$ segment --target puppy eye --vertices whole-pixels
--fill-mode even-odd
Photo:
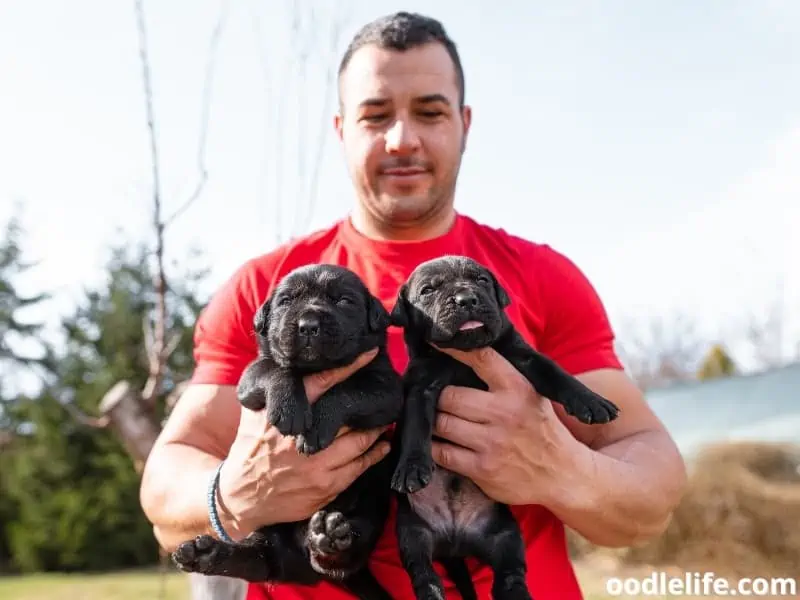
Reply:
[[[477,281],[481,284],[486,285],[490,285],[491,283],[490,279],[488,277],[484,276],[478,276]]]
[[[291,298],[287,296],[283,296],[278,300],[277,305],[280,306],[285,306],[291,303]]]
[[[434,291],[432,286],[428,285],[424,285],[419,291],[419,294],[422,296],[428,295]]]
[[[349,297],[343,297],[345,296],[338,298],[336,302],[337,302],[338,305],[350,305],[354,303]]]

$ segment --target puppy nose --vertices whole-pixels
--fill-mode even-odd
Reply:
[[[299,319],[298,324],[298,330],[301,335],[306,336],[317,336],[319,333],[320,325],[319,318],[312,316],[304,316]]]
[[[477,297],[474,293],[466,291],[462,291],[455,294],[454,299],[456,303],[460,306],[464,308],[471,308],[476,306],[478,301]]]

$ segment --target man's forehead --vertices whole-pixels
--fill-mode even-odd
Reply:
[[[401,51],[381,48],[375,45],[368,45],[361,48],[354,53],[342,77],[343,96],[347,104],[358,104],[375,99],[393,100],[401,97],[406,100],[414,100],[438,94],[447,98],[452,104],[457,101],[458,91],[456,70],[445,48],[439,43],[431,43]]]

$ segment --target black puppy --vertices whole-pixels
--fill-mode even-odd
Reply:
[[[493,274],[476,261],[463,257],[445,257],[420,264],[401,288],[392,315],[393,324],[403,327],[410,361],[404,377],[405,406],[396,434],[401,443],[394,449],[399,455],[391,486],[398,494],[397,534],[403,566],[409,574],[418,599],[444,599],[443,586],[431,563],[439,559],[465,599],[477,597],[464,558],[470,555],[490,566],[494,572],[493,599],[531,599],[526,583],[525,549],[520,529],[509,507],[489,499],[473,481],[433,464],[431,449],[438,400],[443,388],[449,385],[488,389],[470,367],[441,352],[433,346],[466,350],[490,346],[512,363],[542,395],[565,406],[566,412],[584,423],[604,423],[615,419],[618,408],[586,387],[551,360],[530,347],[516,331],[504,311],[511,301]]]
[[[329,446],[343,425],[357,431],[393,424],[401,414],[403,398],[401,380],[391,364],[385,347],[389,314],[354,272],[340,266],[316,265],[297,268],[283,278],[271,296],[258,310],[254,320],[260,355],[246,369],[238,385],[238,397],[243,406],[251,410],[267,410],[267,420],[285,435],[296,436],[296,448],[304,454],[312,454]],[[238,544],[229,544],[206,535],[182,544],[172,556],[182,570],[240,578],[252,582],[289,582],[312,585],[325,579],[339,584],[363,599],[392,599],[368,570],[367,561],[383,529],[392,494],[389,486],[393,465],[385,459],[366,471],[331,503],[308,520],[263,527]],[[377,347],[378,355],[346,380],[332,387],[312,405],[308,402],[302,378],[308,374],[352,363],[360,354]]]

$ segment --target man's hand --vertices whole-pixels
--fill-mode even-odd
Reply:
[[[242,408],[238,432],[220,475],[220,511],[222,518],[234,522],[236,531],[244,535],[264,525],[287,522],[308,518],[333,499],[367,469],[385,457],[388,452],[388,442],[382,442],[370,449],[384,429],[361,432],[342,432],[329,447],[311,456],[305,456],[296,451],[295,442],[291,437],[285,437],[267,423],[265,411],[256,412]],[[359,356],[351,365],[307,376],[304,381],[309,402],[313,403],[327,390],[370,362],[378,354],[376,349]]]
[[[487,348],[467,352],[450,349],[439,349],[467,365],[488,385],[489,391],[453,386],[446,387],[440,397],[434,433],[452,443],[433,442],[432,452],[434,461],[446,468],[470,478],[491,498],[507,504],[521,504],[544,503],[553,486],[562,487],[570,467],[570,449],[578,444],[557,416],[550,401],[540,396],[529,382],[505,359],[493,349]]]

